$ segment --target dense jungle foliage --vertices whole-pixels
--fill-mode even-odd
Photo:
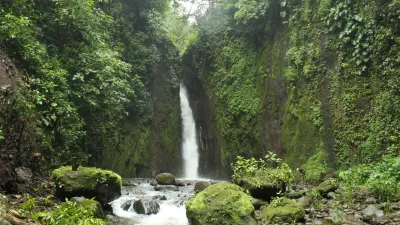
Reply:
[[[381,156],[395,156],[399,154],[400,134],[400,63],[400,35],[400,0],[383,0],[366,2],[345,0],[307,0],[303,1],[291,0],[220,0],[204,14],[198,20],[198,34],[192,45],[187,48],[184,57],[185,62],[196,74],[215,108],[217,136],[221,148],[223,164],[227,167],[233,162],[237,155],[260,158],[269,151],[276,153],[293,168],[305,166],[307,179],[315,180],[321,178],[334,169],[346,168],[361,163],[369,163],[380,160]]]
[[[220,151],[223,166],[227,171],[238,156],[259,158],[271,150],[292,168],[306,167],[306,179],[315,180],[337,169],[345,169],[358,164],[379,161],[382,156],[389,157],[398,155],[400,140],[399,20],[400,4],[399,0],[381,0],[367,3],[344,0],[257,0],[253,1],[243,0],[198,1],[207,6],[185,14],[178,1],[104,0],[55,0],[49,1],[7,0],[0,3],[0,43],[2,51],[11,57],[19,69],[19,74],[11,84],[12,88],[3,88],[2,94],[1,157],[6,159],[11,154],[19,164],[30,163],[33,168],[47,168],[69,163],[72,157],[78,157],[83,164],[99,165],[129,176],[147,176],[159,171],[180,170],[180,135],[179,84],[182,79],[180,53],[184,64],[199,81],[209,101],[199,104],[212,105],[210,114],[215,115],[213,132],[208,130]]]
[[[123,173],[134,175],[137,167],[149,166],[150,156],[148,152],[151,132],[157,132],[151,127],[152,121],[157,119],[152,101],[156,94],[152,89],[156,84],[162,92],[162,99],[172,104],[163,109],[169,113],[168,118],[162,120],[155,125],[162,128],[168,127],[159,135],[168,146],[164,148],[177,155],[175,146],[179,146],[179,77],[178,53],[169,37],[173,32],[166,32],[165,18],[170,8],[169,1],[87,0],[64,0],[42,1],[15,0],[17,1],[2,1],[0,5],[0,47],[15,60],[21,74],[11,90],[14,101],[5,100],[1,130],[5,139],[2,143],[2,158],[12,154],[20,164],[34,161],[33,167],[38,161],[42,166],[56,166],[70,162],[71,157],[76,157],[84,164],[101,164],[102,160],[106,166]],[[127,164],[124,168],[114,164]]]

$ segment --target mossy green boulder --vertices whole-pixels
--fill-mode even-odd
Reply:
[[[157,175],[156,178],[157,183],[161,185],[175,185],[175,178],[172,174],[168,173],[161,173]]]
[[[95,200],[91,199],[87,199],[83,197],[74,197],[69,201],[74,202],[75,202],[84,206],[87,208],[91,208],[93,211],[93,216],[97,218],[105,219],[105,215],[103,210],[99,202]]]
[[[121,189],[122,181],[120,176],[114,172],[92,167],[79,167],[77,171],[72,171],[71,165],[65,167],[61,167],[53,171],[52,178],[55,182],[56,186],[56,196],[61,200],[69,199],[74,197],[78,197],[82,196],[89,199],[93,198],[98,201],[104,207],[110,202],[120,197],[121,195]]]
[[[240,187],[236,185],[228,183],[219,183],[210,186],[198,194],[186,204],[186,215],[191,225],[212,225],[216,224],[221,225],[255,225],[256,223],[254,218],[255,214],[255,210],[251,202],[251,197],[242,191]]]
[[[329,179],[319,184],[316,189],[319,193],[323,196],[327,195],[329,192],[332,192],[339,188],[339,184],[338,180],[334,179]]]
[[[273,174],[279,170],[271,169],[270,170],[262,171],[257,172],[257,174],[239,177],[235,177],[233,180],[234,183],[248,190],[251,195],[255,198],[270,201],[273,197],[277,196],[279,192],[285,190],[285,185],[283,181],[276,178]]]
[[[260,219],[267,224],[282,224],[287,223],[292,224],[298,221],[303,219],[305,215],[305,211],[303,207],[295,200],[287,199],[282,199],[278,202],[274,201],[269,205],[267,207],[263,208],[259,215]]]

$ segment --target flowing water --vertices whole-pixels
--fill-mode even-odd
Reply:
[[[127,187],[122,187],[122,196],[111,203],[113,212],[117,217],[107,223],[111,225],[117,224],[134,225],[189,225],[188,221],[186,217],[185,203],[194,196],[194,186],[198,177],[199,157],[196,130],[192,109],[190,108],[187,90],[182,84],[180,90],[181,111],[183,131],[182,152],[184,165],[183,168],[184,180],[182,180],[183,186],[155,186],[155,181],[148,179],[131,179],[135,186]],[[149,212],[155,208],[160,210],[156,214],[139,214],[140,210],[135,204],[141,201],[145,209],[145,213]],[[156,192],[156,187],[161,189]]]
[[[199,157],[196,130],[192,109],[190,107],[189,103],[188,94],[185,86],[181,85],[180,88],[180,93],[181,111],[183,130],[183,135],[182,152],[184,164],[184,174],[185,178],[195,179],[198,178]]]
[[[165,185],[161,187],[165,190],[155,191],[155,187],[150,184],[152,182],[156,182],[154,180],[140,179],[132,179],[131,181],[137,185],[133,187],[122,187],[122,196],[118,199],[112,202],[111,204],[114,213],[118,218],[108,224],[143,225],[189,225],[188,221],[186,217],[185,203],[194,196],[194,185],[197,181],[187,180],[182,181],[185,186],[178,187],[170,185]],[[149,202],[157,202],[160,207],[160,211],[154,215],[144,215],[136,213],[132,206],[126,206],[126,204],[132,201],[137,201],[142,200],[145,204]],[[166,200],[161,200],[161,196],[165,196]]]

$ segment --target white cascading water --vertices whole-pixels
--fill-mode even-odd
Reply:
[[[195,179],[198,178],[199,155],[198,151],[198,147],[196,135],[196,129],[192,110],[190,107],[186,87],[181,84],[180,89],[180,95],[181,113],[183,128],[183,138],[182,151],[184,163],[184,174],[185,178]]]

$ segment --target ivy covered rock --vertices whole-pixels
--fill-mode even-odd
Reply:
[[[210,186],[198,194],[186,204],[186,214],[188,219],[192,225],[209,225],[213,224],[236,225],[251,225],[256,224],[254,217],[255,215],[253,206],[251,203],[252,198],[242,191],[240,187],[236,185],[228,183],[219,183]]]
[[[273,197],[277,196],[279,192],[285,190],[285,183],[281,180],[275,176],[275,173],[279,173],[280,170],[271,169],[267,171],[260,171],[255,175],[248,175],[240,177],[235,177],[233,180],[234,183],[248,190],[249,192],[254,198],[261,199],[268,201],[272,199]]]
[[[93,211],[93,216],[97,218],[101,218],[104,219],[105,217],[105,215],[101,206],[99,202],[95,200],[91,199],[87,199],[83,197],[74,197],[69,201],[74,202],[75,202],[86,207],[87,208],[91,208]]]
[[[157,175],[156,178],[157,183],[161,185],[175,185],[175,178],[172,174],[168,173],[161,173]]]
[[[317,186],[317,190],[322,196],[326,196],[329,192],[334,192],[337,188],[338,190],[339,185],[338,181],[335,179],[328,179]]]
[[[292,224],[298,221],[303,219],[305,215],[305,211],[303,207],[295,200],[287,199],[279,199],[272,201],[272,203],[266,207],[262,209],[259,215],[262,220],[267,224],[282,224],[287,223]]]
[[[69,199],[78,196],[82,196],[88,198],[95,198],[95,200],[99,201],[102,206],[106,206],[106,204],[120,197],[121,195],[121,186],[122,182],[120,176],[112,171],[104,170],[92,167],[79,167],[77,171],[72,171],[71,165],[66,167],[61,167],[53,171],[52,178],[56,184],[56,196],[61,200]]]

